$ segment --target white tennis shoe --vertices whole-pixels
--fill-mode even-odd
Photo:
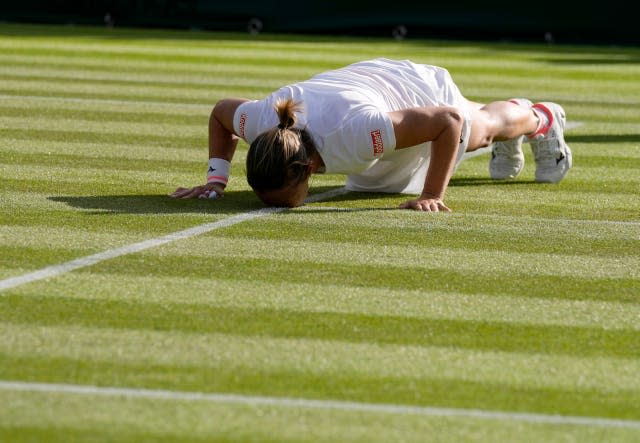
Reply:
[[[521,136],[505,141],[497,141],[493,143],[489,168],[491,178],[495,180],[502,180],[513,179],[517,177],[523,169],[525,164],[525,158],[522,149],[522,144],[525,137]],[[523,98],[514,98],[509,101],[525,108],[532,108],[532,102]]]
[[[514,139],[505,141],[494,142],[492,146],[491,157],[489,165],[490,177],[495,180],[515,179],[520,173],[524,167],[525,159],[522,149],[524,135]]]
[[[538,182],[549,183],[557,183],[565,177],[572,165],[572,153],[569,147],[564,140],[564,129],[566,122],[566,117],[564,109],[559,105],[551,102],[536,103],[532,107],[546,114],[549,119],[548,125],[529,139],[536,164],[535,179]]]

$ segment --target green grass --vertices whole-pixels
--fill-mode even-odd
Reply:
[[[0,29],[0,280],[38,269],[261,208],[244,179],[245,143],[239,145],[226,198],[216,201],[174,201],[166,196],[177,186],[199,184],[206,170],[206,120],[215,101],[228,96],[260,98],[283,84],[303,80],[317,72],[372,57],[404,58],[447,67],[467,97],[481,102],[522,96],[562,103],[573,126],[565,135],[574,152],[574,167],[562,183],[544,186],[533,181],[534,162],[527,147],[525,171],[516,182],[493,182],[488,178],[486,154],[467,160],[457,170],[446,197],[453,214],[422,214],[395,209],[407,196],[353,193],[267,216],[0,292],[0,380],[250,395],[640,420],[640,50],[633,48],[368,39],[34,26],[1,24]],[[0,441],[155,441],[330,441],[511,441],[639,441],[640,430],[463,417],[430,417],[408,414],[117,397],[0,389]],[[314,176],[314,193],[340,188],[345,180],[340,175]]]

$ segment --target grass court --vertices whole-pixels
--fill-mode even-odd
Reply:
[[[640,441],[640,48],[313,37],[37,26],[0,24],[0,285],[42,269],[219,221],[212,230],[0,290],[0,440],[10,442],[132,441],[415,442]],[[314,176],[312,186],[318,200],[298,209],[265,213],[244,179],[245,143],[239,145],[225,199],[176,201],[166,196],[177,187],[201,184],[206,172],[208,115],[217,100],[227,97],[260,98],[279,87],[349,63],[375,57],[400,58],[447,67],[467,98],[482,102],[519,97],[562,103],[568,118],[567,141],[573,151],[574,167],[559,185],[534,183],[534,161],[527,145],[525,172],[514,182],[492,182],[488,177],[488,154],[475,156],[460,164],[445,198],[453,214],[425,214],[393,209],[407,198],[400,195],[326,194],[344,185],[343,175]]]

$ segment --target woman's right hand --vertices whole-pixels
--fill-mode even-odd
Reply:
[[[224,188],[218,183],[208,183],[210,184],[196,186],[191,188],[186,188],[180,187],[175,190],[169,197],[182,199],[195,198],[218,198],[224,196]]]

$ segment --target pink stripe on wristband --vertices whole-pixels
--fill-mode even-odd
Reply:
[[[225,186],[228,182],[228,180],[226,177],[220,176],[208,176],[207,179],[207,183],[213,183],[213,182],[225,184]]]
[[[219,158],[210,158],[208,164],[207,183],[218,183],[226,186],[228,182],[228,179],[231,165],[229,161]]]

